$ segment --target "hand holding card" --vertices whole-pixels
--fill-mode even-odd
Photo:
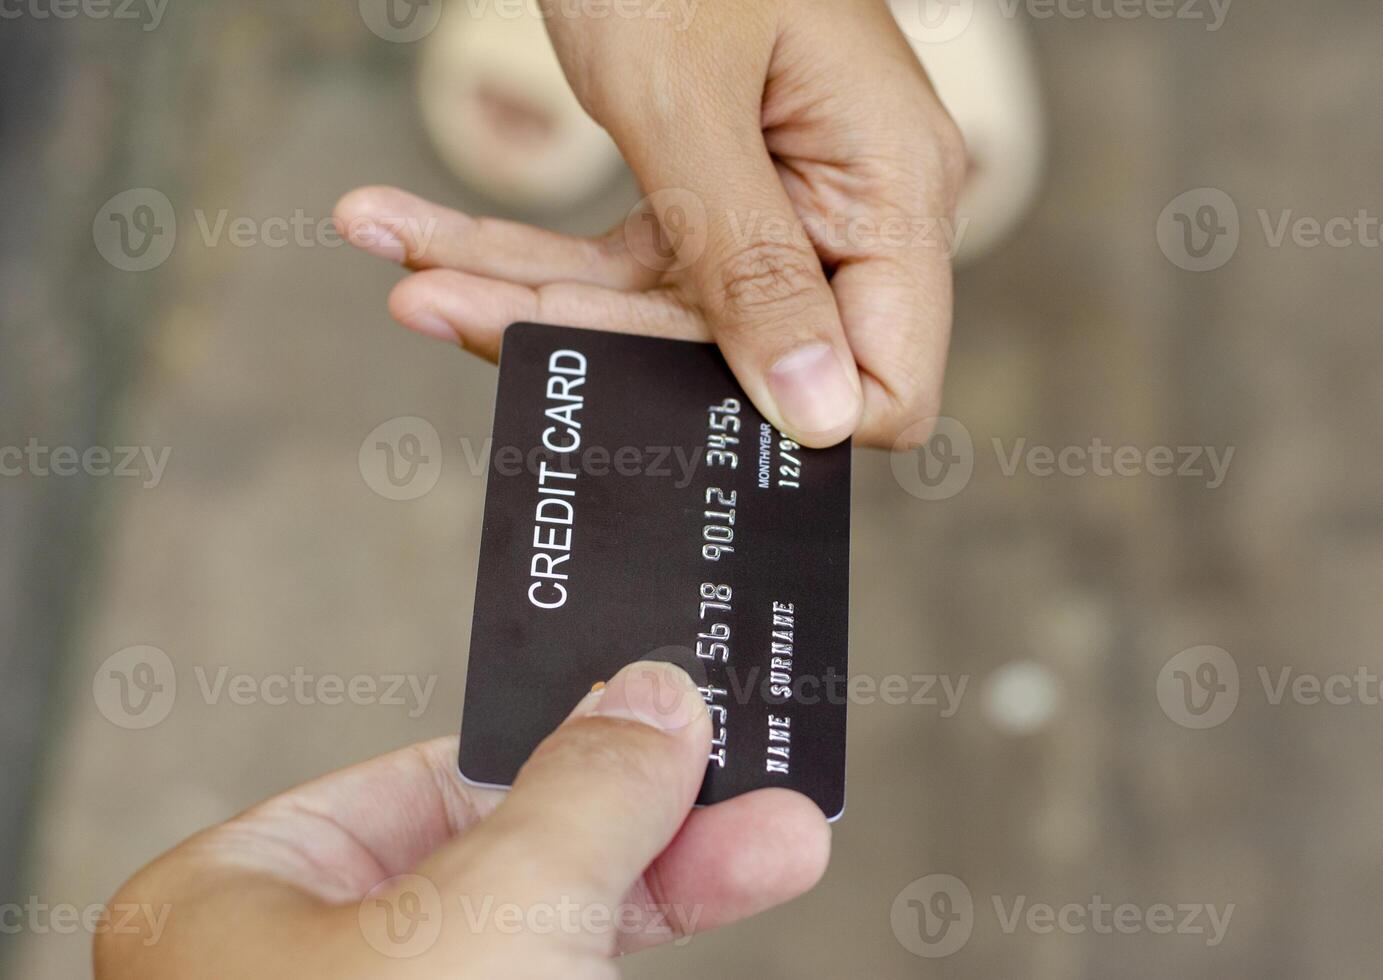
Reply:
[[[817,807],[796,793],[766,790],[691,813],[710,739],[710,719],[690,678],[665,664],[633,664],[580,702],[527,763],[508,794],[469,786],[454,777],[455,736],[419,744],[311,781],[197,835],[138,872],[106,907],[149,910],[96,934],[95,971],[98,980],[186,980],[191,975],[243,980],[289,975],[298,980],[340,980],[344,976],[432,978],[611,976],[606,959],[735,922],[796,897],[818,881],[830,856],[830,832]]]

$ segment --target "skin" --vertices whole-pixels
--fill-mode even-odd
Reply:
[[[963,141],[881,0],[705,0],[685,31],[651,17],[548,17],[549,33],[574,91],[589,114],[610,132],[647,194],[640,213],[598,239],[577,238],[503,220],[466,216],[389,187],[358,188],[338,202],[336,217],[348,240],[416,271],[395,287],[388,306],[401,323],[496,360],[505,326],[525,320],[717,342],[742,385],[766,418],[805,445],[826,447],[852,435],[864,445],[909,449],[925,441],[938,410],[951,321],[951,243],[946,235],[967,165]]]
[[[508,793],[466,786],[456,777],[456,738],[418,745],[301,785],[183,843],[136,874],[108,904],[112,910],[143,906],[167,915],[134,917],[132,931],[102,932],[95,943],[97,980],[350,980],[354,978],[607,978],[618,976],[611,957],[741,919],[797,896],[816,883],[829,861],[830,833],[822,813],[802,795],[783,790],[764,790],[692,811],[710,747],[711,723],[696,686],[675,666],[635,663],[580,703],[566,722],[537,749]],[[397,926],[410,901],[425,913],[424,926],[410,936]],[[518,925],[501,921],[500,906],[519,914]],[[581,910],[556,921],[549,914],[565,906]]]
[[[576,238],[508,221],[464,215],[388,187],[360,188],[337,203],[337,222],[349,241],[413,270],[389,297],[390,311],[404,324],[495,360],[506,325],[526,320],[716,342],[754,403],[780,429],[808,446],[829,446],[852,435],[862,444],[906,449],[924,442],[938,409],[951,317],[951,244],[927,227],[950,220],[966,166],[963,143],[883,3],[876,0],[705,0],[685,31],[656,18],[554,16],[546,21],[557,53],[581,104],[614,138],[648,196],[629,220],[599,239]],[[525,977],[615,977],[610,957],[750,916],[809,890],[827,867],[830,836],[822,813],[797,793],[764,789],[706,809],[691,810],[710,746],[710,721],[687,675],[665,665],[635,664],[585,700],[532,757],[508,794],[466,786],[455,777],[456,740],[427,743],[317,779],[195,836],[137,873],[110,903],[168,911],[164,928],[98,934],[94,957],[99,980]],[[522,914],[567,906],[608,914],[568,928],[543,928],[525,917],[515,929],[474,910],[500,906]],[[387,927],[411,907],[427,913],[411,941]]]

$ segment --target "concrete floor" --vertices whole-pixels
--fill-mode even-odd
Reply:
[[[1271,247],[1256,212],[1379,216],[1381,7],[1344,0],[1262,0],[1233,9],[1220,32],[1176,20],[1034,20],[1052,118],[1052,161],[1043,200],[1015,241],[962,276],[946,411],[966,425],[976,445],[974,478],[955,498],[925,503],[904,492],[881,453],[856,453],[851,668],[870,675],[933,673],[968,685],[957,710],[878,704],[851,708],[850,800],[827,878],[812,895],[758,920],[626,961],[626,976],[1155,978],[1373,976],[1379,956],[1383,780],[1370,754],[1383,734],[1383,707],[1270,702],[1258,675],[1382,673],[1383,483],[1379,248]],[[61,26],[62,85],[53,103],[32,278],[13,277],[5,327],[41,375],[44,404],[92,406],[85,422],[54,422],[58,433],[96,424],[108,443],[172,447],[167,473],[156,489],[112,479],[84,489],[50,539],[21,536],[26,560],[72,571],[44,578],[32,606],[61,618],[58,653],[21,893],[79,906],[104,900],[132,869],[191,832],[315,773],[458,727],[482,495],[459,444],[489,434],[494,369],[393,328],[383,302],[396,271],[341,248],[206,247],[193,232],[192,212],[325,217],[342,189],[384,180],[466,207],[418,133],[407,45],[383,45],[359,27],[354,6],[249,4],[183,6],[152,33],[100,21]],[[408,673],[439,678],[430,709],[418,719],[395,707],[205,704],[195,670]],[[1095,436],[1112,445],[1235,447],[1223,487],[1188,478],[1005,475],[991,445],[1088,446]],[[135,185],[163,188],[188,230],[165,266],[144,276],[114,272],[91,249],[91,216],[109,195]],[[1013,903],[1083,904],[1233,904],[1225,937],[1004,929]],[[1204,185],[1227,190],[1245,219],[1239,254],[1216,273],[1184,273],[1160,253],[1154,231],[1165,204]],[[357,451],[374,426],[397,416],[423,416],[441,433],[445,462],[438,487],[415,502],[384,500],[361,480]],[[178,701],[165,722],[142,732],[113,726],[93,702],[93,676],[112,653],[137,643],[164,649],[177,667]],[[1157,699],[1159,673],[1174,654],[1203,644],[1230,651],[1243,682],[1238,706],[1226,723],[1204,732],[1174,724]],[[932,872],[960,878],[975,902],[972,938],[945,960],[915,957],[890,912],[902,889]],[[7,966],[15,977],[83,976],[90,937],[27,933],[14,944]],[[1047,683],[1058,702],[1026,736],[998,724]],[[30,481],[5,497],[10,516],[65,491]],[[624,211],[623,191],[567,224],[591,231]]]

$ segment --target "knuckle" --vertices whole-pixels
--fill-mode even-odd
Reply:
[[[791,246],[771,242],[759,241],[738,248],[720,265],[719,284],[725,305],[731,314],[751,314],[782,306],[795,307],[805,305],[818,296],[824,281],[819,264],[814,258]]]
[[[926,156],[933,169],[941,175],[943,186],[953,199],[964,185],[970,166],[970,156],[963,133],[951,115],[942,108],[928,127],[929,136],[926,149]]]
[[[923,191],[922,200],[924,204],[953,206],[968,177],[970,169],[970,155],[964,135],[955,120],[945,108],[938,104],[930,103],[912,111],[908,116],[911,121],[906,136],[883,157],[880,168],[884,194],[897,197],[900,177],[904,187],[911,183]]]

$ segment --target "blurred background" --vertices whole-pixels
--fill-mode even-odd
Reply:
[[[924,454],[856,453],[851,669],[867,679],[906,678],[907,704],[868,698],[850,709],[849,801],[827,877],[811,895],[759,919],[625,961],[627,977],[1372,977],[1383,948],[1383,777],[1379,771],[1383,550],[1383,281],[1379,240],[1383,6],[1352,1],[954,0],[916,9],[923,60],[934,46],[939,88],[968,129],[978,180],[996,180],[961,272],[943,425]],[[513,95],[526,76],[551,96],[550,62],[529,43],[468,48],[438,4],[136,2],[126,6],[23,0],[0,23],[0,601],[0,970],[13,977],[87,976],[91,936],[51,913],[101,904],[134,869],[195,830],[318,773],[459,727],[484,469],[470,455],[489,435],[495,368],[394,327],[384,300],[399,271],[341,245],[324,231],[335,199],[359,184],[392,183],[465,210],[513,215],[589,233],[621,221],[641,192],[587,129],[566,130]],[[413,678],[430,697],[266,698],[266,678]],[[421,451],[419,482],[399,490],[374,450],[382,438]],[[448,105],[501,133],[494,147],[447,130]],[[554,125],[581,167],[541,171]],[[503,145],[524,145],[529,170],[506,167]]]

